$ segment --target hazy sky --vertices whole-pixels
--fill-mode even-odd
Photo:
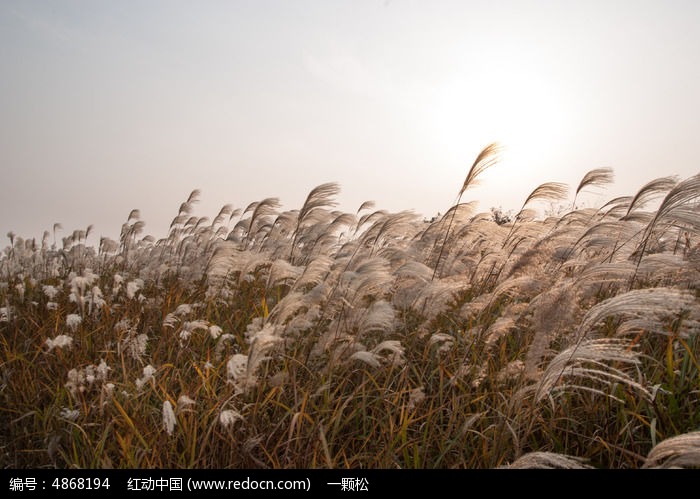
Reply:
[[[507,148],[503,162],[487,172],[479,188],[467,191],[463,200],[478,200],[481,212],[495,206],[518,208],[532,189],[547,181],[562,181],[574,187],[589,169],[611,166],[617,182],[602,195],[587,198],[590,203],[633,192],[652,178],[674,174],[684,178],[700,172],[700,1],[493,1],[359,1],[58,1],[0,0],[0,247],[5,247],[10,229],[24,238],[37,237],[59,221],[65,235],[94,223],[93,245],[101,234],[116,238],[131,209],[140,208],[147,232],[162,238],[179,207],[195,187],[203,191],[196,214],[213,218],[226,202],[241,208],[266,197],[279,197],[286,209],[299,208],[309,191],[321,182],[340,182],[339,209],[354,211],[367,199],[392,212],[410,208],[427,217],[449,209],[476,154],[488,143],[500,140]]]

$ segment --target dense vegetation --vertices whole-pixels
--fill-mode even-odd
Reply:
[[[131,213],[117,242],[102,237],[97,247],[89,246],[90,230],[78,231],[56,243],[57,226],[39,242],[10,235],[10,243],[0,258],[0,464],[4,467],[181,467],[202,468],[355,467],[376,468],[595,467],[700,466],[700,204],[700,174],[681,181],[671,177],[652,180],[633,196],[614,199],[597,209],[575,209],[578,193],[612,181],[610,169],[589,171],[569,199],[567,186],[552,182],[537,187],[514,216],[494,221],[493,213],[474,213],[474,204],[461,202],[466,190],[496,161],[498,149],[489,145],[474,162],[453,206],[441,217],[429,223],[410,212],[389,213],[364,203],[355,214],[334,211],[337,184],[316,186],[299,210],[281,211],[278,199],[268,198],[237,211],[227,204],[213,220],[192,216],[197,190],[182,204],[165,240],[142,236],[144,225],[136,209]],[[573,206],[560,216],[539,219],[531,208],[543,199]]]

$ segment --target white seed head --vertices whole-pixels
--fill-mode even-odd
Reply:
[[[162,409],[163,425],[168,435],[172,435],[173,432],[176,425],[176,417],[171,402],[166,400],[163,404]]]
[[[55,348],[61,348],[70,349],[73,342],[73,338],[69,336],[65,335],[59,335],[52,339],[48,339],[44,342],[47,346],[49,352]]]
[[[225,410],[220,413],[219,417],[219,421],[221,425],[225,428],[229,428],[238,420],[243,418],[240,413],[234,410]]]
[[[68,314],[66,318],[66,324],[71,330],[71,331],[75,332],[78,326],[81,324],[82,320],[81,316],[77,314]]]

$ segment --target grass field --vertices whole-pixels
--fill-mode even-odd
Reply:
[[[700,177],[655,179],[628,197],[613,199],[598,209],[574,209],[579,192],[602,188],[613,179],[610,169],[591,170],[575,189],[554,182],[541,185],[523,202],[521,211],[497,223],[491,213],[478,213],[462,196],[498,158],[497,146],[489,146],[476,158],[451,209],[431,223],[410,212],[388,213],[366,202],[355,214],[335,211],[336,183],[313,188],[301,209],[281,212],[278,200],[270,197],[239,210],[227,205],[212,220],[191,216],[199,191],[182,204],[164,240],[143,236],[144,224],[134,209],[116,242],[105,238],[91,246],[90,228],[56,241],[57,226],[39,242],[12,235],[0,258],[0,463],[1,467],[164,468],[448,468],[543,467],[636,468],[662,466],[700,467]],[[532,208],[541,200],[572,207],[556,217],[538,218]]]

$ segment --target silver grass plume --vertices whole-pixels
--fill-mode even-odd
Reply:
[[[133,220],[139,220],[141,216],[140,211],[139,209],[133,209],[129,214],[128,218],[127,219],[127,223],[131,222]],[[61,224],[54,224],[54,233],[57,228],[59,229],[63,229],[62,228]]]
[[[334,212],[333,214],[335,217],[329,226],[329,230],[334,231],[345,226],[354,226],[357,222],[357,217],[350,213],[340,213]]]
[[[189,203],[197,203],[201,194],[201,190],[199,189],[194,189],[190,194],[186,202]]]
[[[600,209],[586,208],[578,208],[580,209],[573,210],[561,216],[557,222],[555,228],[558,229],[564,226],[582,228],[590,224],[594,220],[603,218],[603,215]]]
[[[432,270],[427,265],[415,260],[408,260],[397,269],[393,274],[399,279],[417,280],[424,283],[431,279]]]
[[[306,305],[304,298],[306,296],[302,293],[297,291],[290,291],[278,302],[275,305],[270,311],[267,320],[275,324],[284,324],[300,310]]]
[[[540,238],[528,249],[521,254],[509,269],[509,276],[538,273],[542,268],[548,273],[554,273],[553,269],[559,268],[568,262],[569,266],[574,266],[577,262],[572,262],[570,258],[574,245],[581,230],[573,224],[565,225],[554,229],[548,234]]]
[[[478,177],[489,168],[497,163],[502,149],[501,145],[497,143],[491,143],[482,150],[477,157],[469,170],[462,186],[459,192],[458,197],[460,197],[468,188],[478,184]]]
[[[381,364],[379,358],[375,353],[364,350],[359,351],[355,352],[349,357],[349,360],[358,360],[368,365],[373,368],[377,368],[381,367]]]
[[[412,261],[420,261],[421,254],[416,250],[415,245],[407,242],[407,246],[398,246],[383,248],[378,252],[378,256],[386,259],[389,263],[392,272],[394,273],[406,263]]]
[[[172,405],[170,401],[167,400],[163,402],[162,408],[162,412],[163,426],[169,436],[173,434],[177,421]]]
[[[362,337],[374,333],[387,333],[393,330],[395,323],[395,312],[391,304],[383,300],[377,300],[371,304],[362,315],[358,322],[359,335]]]
[[[610,316],[621,316],[634,319],[645,318],[657,320],[661,318],[680,315],[685,311],[697,309],[697,300],[692,292],[670,288],[655,288],[634,290],[615,296],[597,304],[588,310],[580,324],[574,337],[577,342],[588,336],[594,326]],[[659,330],[653,332],[664,333]]]
[[[568,194],[568,186],[565,184],[557,182],[548,182],[540,185],[530,193],[524,202],[520,210],[516,215],[512,224],[510,232],[503,243],[504,248],[509,242],[519,221],[523,220],[527,214],[526,209],[529,203],[538,200],[548,200],[552,201],[564,199]]]
[[[178,215],[177,219],[181,221],[188,216],[193,212],[193,205],[199,202],[199,197],[202,192],[198,189],[194,189],[188,197],[187,201],[183,202],[180,206],[178,211]],[[173,225],[171,223],[171,228]]]
[[[298,216],[298,210],[292,210],[290,211],[285,211],[277,215],[264,236],[259,247],[262,250],[269,251],[275,259],[287,259],[289,251],[289,239],[296,225]]]
[[[255,332],[251,340],[251,346],[248,355],[238,354],[234,354],[227,363],[227,374],[230,381],[240,390],[244,392],[256,386],[258,381],[257,372],[262,362],[270,358],[268,355],[275,346],[281,341],[281,337],[277,335],[277,327],[267,323],[261,330]]]
[[[613,182],[614,176],[612,168],[606,167],[591,170],[584,175],[575,192],[574,199],[572,205],[572,209],[575,209],[575,204],[579,193],[585,188],[593,186],[599,187]]]
[[[567,325],[574,323],[579,311],[574,287],[571,285],[571,281],[567,279],[562,282],[552,284],[536,297],[529,302],[527,312],[531,314],[531,323],[535,333],[533,338],[528,347],[525,359],[525,375],[531,378],[536,377],[539,365],[543,357],[549,353],[549,347],[554,340],[563,336],[567,333]],[[542,282],[542,286],[547,286],[546,282]]]
[[[700,431],[695,431],[672,437],[664,440],[651,449],[646,458],[642,468],[700,468]]]
[[[585,464],[585,460],[580,458],[557,453],[547,452],[531,452],[521,456],[510,464],[502,467],[508,469],[578,469],[593,468],[589,465]]]
[[[311,243],[310,249],[305,256],[305,262],[317,255],[322,254],[336,253],[338,246],[351,241],[354,236],[354,231],[357,225],[357,217],[351,213],[343,213],[334,211],[327,214],[330,218],[330,222],[316,228],[313,232],[313,237],[308,237]]]
[[[587,287],[593,285],[627,282],[636,269],[633,264],[627,260],[617,262],[609,262],[601,263],[595,262],[583,268],[575,277],[575,285],[579,287]]]
[[[355,271],[346,271],[343,275],[350,278],[348,284],[348,292],[346,296],[353,305],[359,300],[367,296],[380,296],[388,292],[393,280],[388,263],[384,258],[374,256],[364,260],[359,263]]]
[[[629,203],[626,215],[627,217],[634,211],[641,208],[653,199],[658,197],[669,191],[677,184],[678,180],[676,176],[668,176],[655,179],[649,182],[642,187],[632,199]]]
[[[358,216],[361,211],[362,211],[371,209],[375,207],[375,201],[371,200],[367,200],[362,203],[358,209],[356,213]]]
[[[262,250],[265,243],[269,241],[268,236],[273,229],[273,221],[268,217],[260,217],[259,221],[256,225],[254,231],[249,232],[248,236],[248,240],[251,241],[250,249],[254,249],[258,251]]]
[[[577,390],[601,395],[622,402],[612,394],[612,388],[615,384],[622,383],[636,390],[650,400],[652,396],[647,389],[622,370],[612,367],[609,363],[613,362],[631,365],[639,365],[639,353],[631,348],[630,343],[626,340],[602,338],[591,340],[585,340],[562,351],[552,358],[538,381],[516,392],[513,400],[517,403],[530,393],[534,393],[534,399],[537,403],[547,397],[551,398],[558,394],[569,393]],[[591,382],[607,387],[608,391],[590,386]],[[588,384],[575,384],[577,379]]]
[[[354,352],[347,360],[359,360],[374,368],[379,368],[382,362],[386,362],[391,365],[396,366],[402,365],[405,361],[404,356],[404,349],[399,340],[385,340],[369,351],[361,350]],[[379,355],[383,352],[388,352],[388,355]]]
[[[220,241],[217,245],[208,263],[206,270],[208,277],[218,282],[239,272],[239,280],[244,280],[258,268],[271,265],[271,262],[268,254],[255,251],[239,249],[237,244],[227,241]]]
[[[307,287],[317,286],[325,280],[329,273],[334,262],[334,259],[329,256],[323,255],[319,255],[306,265],[301,276],[297,279],[293,285],[293,290],[302,290]]]
[[[603,217],[608,217],[620,218],[627,214],[629,209],[630,204],[633,200],[633,196],[621,196],[612,199],[599,208],[598,211]]]
[[[558,182],[548,182],[542,184],[532,191],[526,199],[522,206],[521,211],[531,202],[537,200],[558,200],[562,199],[568,195],[568,187],[566,184]]]
[[[494,323],[490,325],[483,335],[485,339],[485,345],[490,348],[496,345],[498,341],[512,330],[516,329],[516,324],[512,317],[499,317]]]
[[[469,170],[457,197],[456,202],[452,205],[459,205],[463,194],[468,188],[477,184],[479,176],[485,171],[497,163],[499,159],[502,148],[499,143],[491,143],[482,150],[477,157]],[[432,279],[435,279],[438,274],[443,253],[449,236],[455,212],[453,214],[448,225],[444,238],[439,251],[434,270]]]
[[[284,325],[301,315],[305,316],[297,322],[293,329],[316,319],[321,306],[327,299],[328,287],[320,284],[305,293],[293,290],[288,293],[271,309],[267,319],[268,322],[278,325]]]
[[[641,224],[628,220],[604,220],[589,227],[573,246],[571,250],[572,253],[578,249],[587,250],[596,254],[602,255],[602,260],[612,261],[615,256],[619,255],[621,250],[631,243],[635,245],[643,229]],[[629,248],[628,254],[631,254],[633,248]]]
[[[361,246],[370,247],[370,257],[380,247],[387,245],[389,241],[402,240],[408,240],[414,236],[415,224],[418,218],[416,214],[408,209],[397,213],[385,214],[376,221],[364,232],[360,238]]]
[[[439,345],[436,352],[441,353],[449,351],[453,346],[455,341],[455,337],[451,334],[438,332],[431,335],[428,344],[431,345]]]
[[[251,216],[247,224],[246,231],[246,247],[249,245],[252,238],[257,232],[261,223],[264,224],[264,220],[268,217],[277,214],[277,210],[281,205],[278,198],[274,197],[266,198],[261,201],[252,203],[244,210],[243,214],[252,211]]]
[[[445,278],[436,280],[432,280],[419,288],[417,295],[411,304],[412,308],[429,319],[432,319],[447,309],[454,298],[455,294],[471,286],[469,282],[457,277],[452,278]]]
[[[431,280],[433,270],[425,264],[415,260],[408,260],[394,271],[393,275],[395,279],[392,296],[392,303],[399,308],[409,308],[425,285]]]
[[[646,280],[657,283],[667,280],[677,284],[685,284],[690,288],[694,282],[700,282],[700,276],[698,271],[688,266],[688,261],[682,256],[668,253],[648,255],[637,268],[628,260],[609,263],[592,263],[587,266],[576,276],[575,285],[584,288],[594,285],[616,283],[620,284],[628,282],[636,272]]]
[[[276,286],[287,284],[290,279],[293,283],[301,276],[304,271],[304,267],[295,266],[283,259],[275,259],[269,269],[268,279],[266,287],[268,290]]]
[[[442,240],[442,244],[451,248],[459,245],[459,240],[467,236],[471,228],[470,220],[477,204],[475,201],[464,203],[459,203],[453,206],[435,223],[431,223],[427,229],[419,234],[421,242],[428,244],[432,256],[437,249],[438,241]],[[460,231],[453,231],[449,236],[447,233],[448,227],[461,227]],[[441,269],[441,276],[444,275],[445,262]]]
[[[220,210],[216,217],[212,221],[212,228],[219,224],[223,224],[227,216],[229,216],[229,221],[232,214],[233,216],[234,210],[233,205],[229,204],[225,204]]]
[[[322,184],[314,188],[308,195],[299,213],[290,251],[290,261],[293,262],[294,253],[299,235],[299,232],[303,225],[312,222],[311,218],[314,213],[323,207],[332,206],[336,204],[333,198],[339,193],[340,189],[339,185],[334,182]]]
[[[458,203],[449,208],[449,210],[443,216],[441,221],[442,221],[450,217],[456,217],[458,222],[466,222],[472,215],[477,205],[477,201],[471,201],[463,203]]]
[[[302,258],[294,261],[297,264],[303,264],[310,259],[319,254],[331,254],[335,253],[335,248],[338,243],[338,238],[331,228],[327,220],[323,220],[305,228],[299,235],[296,242],[296,246],[304,249]],[[329,217],[333,215],[327,212],[323,212]]]
[[[698,199],[700,199],[700,173],[675,185],[665,197],[655,215],[646,228],[641,241],[637,249],[638,257],[637,262],[637,266],[639,266],[653,232],[658,225],[665,221],[672,223],[677,223],[679,218],[684,222],[683,225],[692,230],[696,231],[700,231],[700,210],[698,210]]]
[[[687,285],[690,289],[700,281],[700,268],[689,266],[688,261],[683,255],[668,253],[648,255],[641,263],[638,269],[638,274],[642,274],[645,278],[656,282],[665,279],[676,283],[676,286]]]
[[[389,213],[385,210],[376,210],[376,211],[362,215],[358,220],[357,224],[355,228],[355,234],[363,227],[368,224],[373,224],[376,219],[380,219]]]
[[[542,291],[544,287],[548,285],[541,276],[525,275],[512,277],[503,281],[493,289],[492,296],[492,302],[501,296],[505,295],[511,298],[517,298],[521,299],[526,298],[533,297]]]
[[[520,245],[528,239],[535,238],[539,236],[538,232],[535,228],[538,224],[530,224],[526,225],[526,231],[524,234],[522,228],[522,222],[529,218],[534,219],[534,212],[526,207],[530,203],[536,200],[555,200],[565,198],[568,194],[568,185],[556,182],[548,182],[541,185],[534,189],[526,199],[521,208],[514,218],[509,232],[502,244],[501,249],[505,249],[510,246],[508,258],[502,258],[493,262],[492,266],[482,284],[482,292],[499,280],[501,274],[505,268],[509,258]],[[516,233],[516,226],[519,230],[518,237],[515,237]],[[500,263],[500,268],[496,269],[497,263]]]

